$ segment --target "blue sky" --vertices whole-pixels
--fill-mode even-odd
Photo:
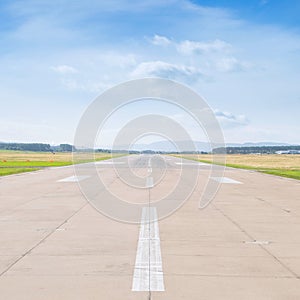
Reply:
[[[53,144],[67,142],[72,143],[76,126],[86,106],[98,95],[106,89],[124,81],[137,78],[156,76],[177,80],[191,87],[204,97],[215,112],[222,126],[226,142],[270,141],[300,143],[299,133],[300,89],[300,2],[296,0],[284,1],[263,0],[245,1],[207,1],[170,0],[124,1],[120,0],[100,1],[35,0],[17,1],[0,1],[0,95],[1,99],[0,120],[0,141],[45,142]],[[139,108],[142,115],[144,109]]]

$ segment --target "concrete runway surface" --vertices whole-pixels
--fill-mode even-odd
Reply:
[[[174,186],[182,168],[199,168],[199,176],[195,192],[179,210],[158,222],[143,223],[139,225],[117,222],[101,214],[86,201],[79,188],[77,180],[87,180],[87,178],[76,178],[73,167],[52,168],[30,173],[0,177],[0,299],[7,300],[106,299],[110,300],[143,299],[186,299],[190,300],[209,299],[263,299],[300,299],[300,182],[255,172],[228,168],[215,200],[205,209],[198,209],[199,196],[203,190],[210,166],[167,156],[161,158],[148,155],[129,156],[131,170],[137,177],[137,184],[144,182],[145,188],[132,188],[122,181],[122,172],[129,172],[121,167],[129,157],[122,157],[115,160],[120,167],[120,174],[116,174],[113,164],[108,161],[97,164],[97,169],[112,192],[129,202],[142,203],[141,220],[155,220],[158,213],[151,203],[165,196]],[[157,172],[159,181],[148,175]]]

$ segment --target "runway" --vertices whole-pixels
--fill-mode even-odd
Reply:
[[[89,180],[89,175],[78,176],[72,167],[50,168],[36,172],[0,177],[0,299],[11,300],[41,300],[141,299],[182,299],[195,300],[220,299],[273,300],[300,299],[300,181],[277,177],[252,171],[227,168],[223,177],[213,177],[214,181],[220,184],[220,188],[213,202],[204,209],[199,209],[199,198],[203,193],[210,169],[210,165],[179,159],[171,156],[134,155],[109,161],[97,162],[96,167],[106,186],[114,195],[129,203],[141,205],[140,225],[118,222],[101,214],[85,199],[78,185]],[[169,216],[157,221],[162,211],[156,207],[156,201],[168,196],[174,190],[183,170],[199,170],[197,184],[191,197]],[[129,170],[134,182],[135,188],[125,183]],[[178,205],[182,190],[177,193],[177,199],[169,199],[171,204]]]

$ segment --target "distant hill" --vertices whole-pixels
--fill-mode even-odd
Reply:
[[[292,145],[287,143],[269,142],[247,142],[245,143],[241,143],[243,144],[237,143],[229,143],[225,145],[228,147],[256,147],[273,146],[290,146]]]

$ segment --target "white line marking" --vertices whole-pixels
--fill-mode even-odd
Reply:
[[[69,165],[65,166],[53,167],[49,167],[49,169],[54,170],[55,168],[55,170],[59,169],[68,168],[72,168],[75,166],[73,165]],[[16,175],[18,175],[17,173]]]
[[[149,159],[148,162],[148,167],[151,167],[151,159]]]
[[[164,291],[164,280],[163,276],[161,252],[160,246],[159,229],[157,219],[157,212],[155,207],[143,207],[142,214],[137,252],[134,272],[132,286],[132,291]]]
[[[81,181],[90,177],[91,176],[70,176],[72,177],[68,177],[57,181],[58,182],[77,182]]]
[[[228,184],[242,184],[242,182],[237,181],[233,179],[226,177],[212,177],[212,179],[218,182]]]
[[[153,177],[147,177],[146,180],[146,187],[148,188],[152,188],[154,186],[153,181]]]
[[[148,173],[152,173],[152,167],[149,167],[148,169]]]

